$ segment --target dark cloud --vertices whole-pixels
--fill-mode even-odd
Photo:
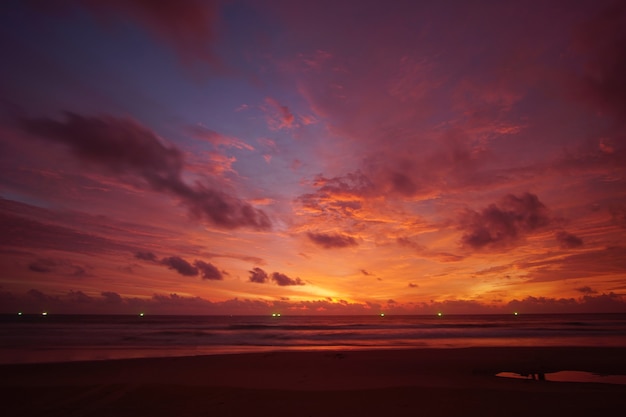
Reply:
[[[307,235],[311,241],[320,246],[327,249],[337,248],[341,248],[358,245],[356,239],[350,236],[336,233],[331,234],[321,233],[316,233],[308,232]]]
[[[215,266],[210,263],[205,262],[200,260],[195,260],[194,265],[200,273],[203,279],[212,280],[223,280],[223,274]]]
[[[195,260],[193,264],[178,256],[174,256],[166,257],[158,261],[156,255],[151,252],[144,252],[140,251],[135,253],[135,258],[151,262],[158,263],[176,271],[183,276],[195,276],[199,275],[206,280],[222,280],[225,272],[221,271],[211,263],[200,260]]]
[[[41,300],[47,300],[48,298],[44,293],[38,290],[34,289],[30,289],[27,293],[27,296],[34,299]]]
[[[57,262],[53,260],[49,259],[39,259],[31,263],[28,266],[30,270],[35,272],[44,273],[53,272],[57,266]]]
[[[562,248],[567,249],[575,248],[579,247],[583,245],[583,240],[580,238],[572,234],[565,231],[560,231],[556,234],[556,238]]]
[[[180,274],[184,276],[198,276],[198,269],[182,258],[177,256],[170,256],[172,257],[162,258],[161,263],[171,269],[176,270]]]
[[[147,251],[140,251],[135,253],[135,258],[146,261],[154,262],[158,261],[157,257],[154,253]]]
[[[368,276],[372,275],[371,273],[363,269],[360,270],[360,271],[363,275]]]
[[[409,196],[415,195],[418,189],[417,186],[410,177],[402,173],[398,172],[393,172],[390,176],[390,180],[392,189],[402,195]]]
[[[105,303],[114,304],[122,304],[123,300],[123,299],[118,293],[114,292],[102,292],[101,295],[104,299]]]
[[[74,290],[70,291],[66,295],[67,300],[71,303],[76,304],[87,304],[91,303],[95,300],[94,299],[83,292],[81,291],[72,291]]]
[[[274,282],[280,286],[288,286],[305,285],[305,283],[299,278],[297,278],[293,279],[284,274],[276,272],[275,272],[273,273],[272,273],[271,277]]]
[[[525,193],[520,196],[508,195],[497,204],[491,204],[480,212],[468,210],[462,217],[460,223],[460,228],[465,231],[461,239],[462,245],[476,249],[495,247],[505,247],[520,239],[526,234],[546,226],[550,223],[547,209],[535,194]]]
[[[181,151],[174,147],[164,145],[156,134],[133,120],[110,116],[86,117],[70,112],[65,112],[66,121],[61,122],[46,118],[21,120],[20,124],[25,131],[44,139],[66,145],[79,159],[93,163],[116,175],[132,174],[141,177],[154,191],[167,192],[176,196],[186,205],[194,215],[208,220],[216,226],[228,229],[247,227],[255,229],[269,229],[271,225],[268,216],[262,211],[235,197],[201,184],[191,187],[182,180],[184,161]]]
[[[262,269],[258,267],[256,267],[249,271],[250,274],[249,279],[250,282],[259,283],[265,283],[268,281],[269,277],[267,273]]]
[[[420,286],[414,283],[410,283],[407,285],[411,288],[417,288]]]
[[[590,287],[588,286],[583,286],[585,287],[576,288],[576,290],[584,294],[596,294],[597,292]]]
[[[197,297],[186,297],[175,294],[155,294],[150,298],[140,298],[124,297],[114,292],[103,292],[98,296],[86,294],[81,291],[71,291],[65,294],[52,296],[32,288],[27,294],[16,294],[6,291],[0,291],[0,313],[14,314],[16,310],[31,313],[44,311],[72,314],[80,313],[127,314],[135,314],[139,311],[147,311],[153,314],[239,314],[262,315],[272,310],[296,311],[302,314],[320,313],[333,314],[369,314],[373,311],[379,311],[384,307],[387,314],[431,314],[435,311],[443,311],[447,314],[509,314],[513,311],[523,313],[586,313],[590,312],[623,313],[626,309],[626,300],[623,296],[613,293],[595,295],[585,294],[580,298],[562,299],[530,296],[520,300],[514,300],[502,306],[486,305],[473,300],[448,300],[437,302],[406,304],[395,303],[390,299],[385,306],[374,303],[350,303],[344,300],[334,302],[329,299],[293,301],[286,299],[267,301],[244,299],[232,299],[220,302],[213,302]]]
[[[594,295],[586,295],[579,299],[569,298],[559,298],[539,297],[529,296],[522,300],[513,300],[507,304],[512,311],[526,311],[536,313],[561,313],[568,312],[572,313],[577,312],[581,313],[586,312],[602,313],[617,312],[624,312],[626,307],[626,300],[623,296],[613,293],[608,294]]]

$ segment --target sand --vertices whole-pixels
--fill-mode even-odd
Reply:
[[[417,349],[413,350],[282,352],[174,358],[160,358],[45,364],[0,365],[1,410],[4,416],[262,416],[531,416],[581,416],[620,415],[626,408],[626,385],[539,381],[501,378],[493,375],[502,371],[528,373],[573,370],[626,375],[626,348],[534,348]]]

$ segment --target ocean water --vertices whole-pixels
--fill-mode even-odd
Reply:
[[[145,357],[180,356],[288,350],[330,350],[417,348],[448,348],[490,346],[611,346],[626,347],[626,314],[604,314],[578,315],[516,315],[377,316],[161,316],[57,315],[0,315],[0,363],[29,363]]]

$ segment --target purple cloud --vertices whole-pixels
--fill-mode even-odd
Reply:
[[[180,274],[184,276],[198,276],[198,269],[182,258],[177,256],[170,256],[172,257],[162,258],[161,263],[171,269],[176,270]]]
[[[290,286],[305,285],[305,283],[299,278],[297,278],[293,279],[284,274],[276,272],[274,272],[271,276],[273,281],[280,286]]]
[[[215,266],[210,263],[205,262],[200,260],[195,260],[194,265],[201,274],[203,279],[212,280],[223,280],[223,274]]]
[[[250,274],[249,279],[250,282],[259,283],[265,283],[268,281],[269,277],[267,273],[262,269],[258,267],[256,267],[249,271]]]
[[[56,261],[49,259],[39,259],[29,264],[29,269],[35,272],[44,273],[53,272],[58,265]]]
[[[565,231],[560,231],[556,234],[556,238],[562,249],[567,249],[576,248],[583,245],[583,240],[580,238],[572,234]]]
[[[182,179],[184,161],[181,150],[172,146],[165,146],[155,133],[131,119],[117,118],[112,116],[86,117],[70,112],[65,112],[66,121],[61,122],[46,118],[21,120],[20,124],[25,131],[43,139],[63,144],[80,159],[94,163],[115,175],[134,174],[145,180],[153,190],[173,194],[186,204],[193,214],[209,221],[219,227],[230,229],[241,227],[248,227],[259,230],[271,228],[270,220],[264,212],[241,200],[224,192],[198,184],[194,187],[187,185]]]
[[[320,233],[316,233],[308,232],[307,235],[311,241],[320,246],[327,249],[337,248],[341,248],[358,245],[356,239],[350,236],[336,233],[332,234]]]
[[[576,288],[576,290],[584,294],[596,294],[597,292],[590,287],[588,286],[583,286],[585,287]]]
[[[522,196],[508,195],[497,204],[491,204],[480,212],[468,210],[462,217],[460,223],[460,228],[465,231],[461,239],[462,245],[477,249],[504,247],[516,242],[526,234],[548,225],[550,221],[545,205],[541,203],[536,195],[525,192]]]
[[[135,258],[146,261],[153,262],[158,262],[157,256],[153,253],[148,251],[140,251],[135,253]]]

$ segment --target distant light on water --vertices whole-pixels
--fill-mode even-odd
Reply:
[[[144,317],[144,313],[142,311],[140,314],[139,312],[139,317]]]
[[[512,313],[516,316],[518,315],[518,312],[516,312]]]
[[[281,317],[281,314],[279,313],[272,313],[272,317]]]
[[[18,312],[17,314],[18,316],[22,316],[24,314],[22,312]]]
[[[442,317],[443,313],[442,315],[442,312],[438,312],[437,315],[438,317]]]
[[[385,317],[385,313],[380,313],[381,318],[382,317]]]
[[[42,316],[46,316],[49,314],[46,312],[42,312]]]

